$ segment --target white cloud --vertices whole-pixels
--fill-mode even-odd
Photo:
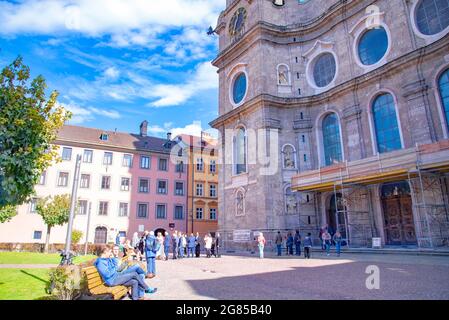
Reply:
[[[104,77],[111,80],[115,80],[119,78],[120,74],[120,72],[114,67],[108,67],[104,72]]]
[[[71,32],[75,32],[93,36],[98,36],[106,34],[117,35],[128,34],[132,31],[150,28],[197,26],[207,27],[215,24],[219,13],[225,6],[225,0],[163,0],[157,1],[149,0],[60,0],[24,0],[13,3],[6,1],[0,1],[0,33],[7,34],[29,33],[34,34],[49,34]],[[137,38],[124,38],[123,41],[139,42],[146,40]]]
[[[199,92],[205,90],[218,88],[218,76],[215,68],[208,62],[204,62],[198,66],[190,80],[182,84],[163,84],[154,86],[152,89],[151,95],[157,99],[157,100],[149,104],[149,106],[158,108],[162,107],[175,106],[179,105],[183,103]]]
[[[122,117],[117,111],[113,110],[104,110],[93,107],[81,107],[73,103],[60,103],[61,106],[68,110],[73,114],[71,119],[70,119],[69,123],[74,124],[79,124],[91,121],[95,119],[95,116],[100,116],[112,119],[118,119]]]
[[[173,123],[170,122],[166,123],[162,126],[156,125],[152,125],[148,127],[148,134],[161,137],[165,137],[168,132],[172,132],[172,137],[174,138],[179,135],[183,134],[197,136],[201,136],[201,132],[206,132],[213,136],[213,137],[217,137],[217,131],[213,129],[206,129],[208,130],[203,129],[201,121],[193,121],[192,123],[187,125],[183,127],[173,127]]]

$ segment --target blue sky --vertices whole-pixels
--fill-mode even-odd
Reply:
[[[44,76],[50,89],[60,91],[59,103],[74,113],[71,124],[128,132],[137,132],[140,123],[144,120],[149,121],[149,134],[163,136],[170,130],[175,135],[181,133],[199,134],[201,129],[209,129],[208,123],[218,115],[218,78],[215,68],[209,63],[218,53],[218,37],[209,36],[205,33],[210,25],[215,26],[219,13],[225,6],[225,0],[34,0],[0,1],[0,66],[4,67],[20,54],[30,67],[34,77],[40,73]]]

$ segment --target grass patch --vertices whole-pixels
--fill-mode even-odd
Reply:
[[[0,269],[0,300],[32,300],[48,298],[48,296],[45,290],[49,277],[48,273],[50,269]]]
[[[61,258],[59,254],[45,254],[41,253],[19,252],[0,252],[0,264],[60,264]],[[77,264],[89,261],[97,257],[93,255],[88,255],[86,256],[79,256],[74,259],[74,263]]]

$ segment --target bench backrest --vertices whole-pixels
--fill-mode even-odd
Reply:
[[[95,266],[91,266],[83,269],[83,273],[85,274],[87,279],[88,289],[91,290],[103,285],[105,283],[104,282]]]

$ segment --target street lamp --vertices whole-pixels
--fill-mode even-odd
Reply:
[[[82,156],[78,154],[76,159],[75,172],[74,179],[72,187],[72,191],[70,211],[66,239],[66,244],[65,249],[62,255],[61,265],[72,265],[73,254],[70,249],[71,249],[71,239],[73,226],[73,222],[75,214],[77,198],[77,191],[78,189],[80,170]]]

